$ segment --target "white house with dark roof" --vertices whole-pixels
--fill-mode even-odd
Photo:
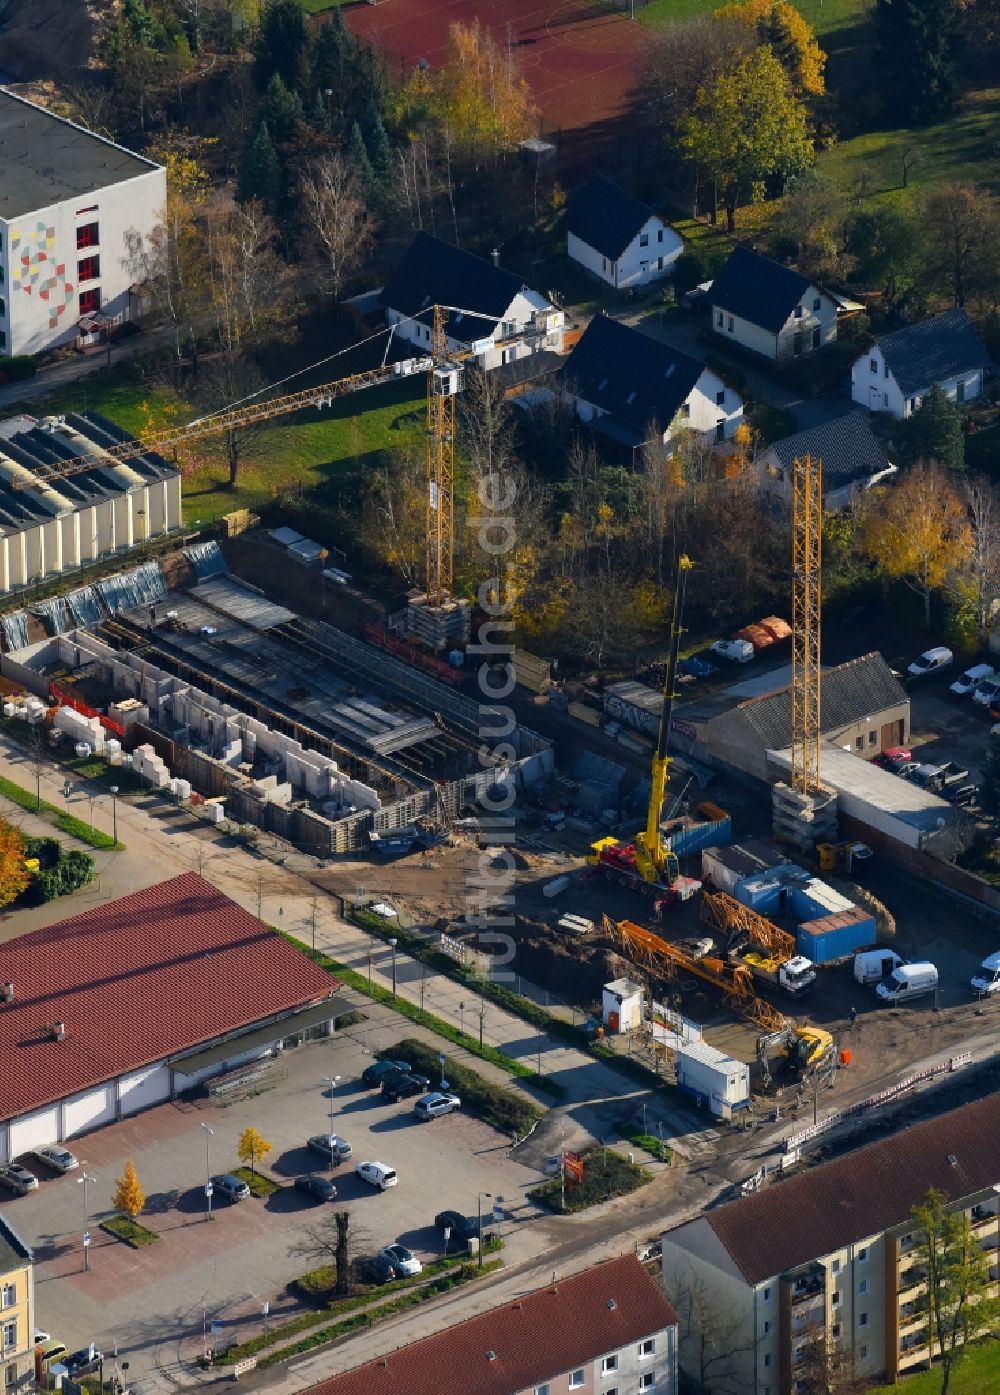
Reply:
[[[566,213],[567,255],[604,282],[618,289],[635,288],[670,276],[684,244],[680,235],[649,206],[625,191],[604,175],[598,175],[571,195]]]
[[[837,336],[837,306],[833,298],[806,276],[739,245],[716,276],[707,294],[711,309],[711,325],[716,334],[773,360],[799,357],[818,350],[835,341]]]
[[[165,168],[0,87],[0,357],[36,353],[73,340],[82,332],[130,317],[132,271],[128,270],[126,237],[148,241],[161,220],[166,203]]]
[[[982,395],[985,370],[991,366],[990,356],[965,310],[958,308],[876,338],[868,350],[856,359],[852,367],[852,399],[872,411],[886,412],[898,419],[908,418],[917,410],[932,386],[939,385],[949,398],[961,405]]]
[[[595,316],[567,360],[561,372],[562,386],[574,402],[578,417],[615,442],[636,449],[650,438],[651,427],[660,435],[664,445],[685,429],[719,442],[732,438],[743,417],[743,397],[703,363],[605,315]]]
[[[448,309],[445,331],[449,351],[470,353],[481,368],[489,370],[539,352],[562,352],[564,313],[509,271],[423,232],[418,231],[380,294],[386,320],[400,338],[429,353],[432,341],[433,309],[436,304]]]
[[[926,1366],[936,1353],[930,1337],[926,1307],[920,1300],[927,1287],[912,1210],[933,1186],[947,1196],[950,1209],[967,1215],[977,1245],[989,1256],[990,1294],[997,1295],[1000,1246],[998,1223],[1000,1095],[996,1093],[910,1127],[710,1211],[665,1233],[661,1241],[664,1290],[679,1312],[693,1315],[680,1329],[680,1369],[697,1380],[709,1360],[719,1389],[747,1395],[793,1395],[805,1377],[811,1337],[819,1336],[854,1356],[853,1374],[866,1379],[895,1381],[900,1374]]]
[[[856,496],[882,482],[896,472],[896,467],[889,459],[884,445],[872,432],[869,415],[860,411],[852,411],[819,426],[799,432],[775,442],[760,452],[755,462],[760,491],[769,502],[790,508],[792,499],[792,466],[795,459],[808,455],[822,461],[823,500],[825,509],[836,510],[847,508]]]

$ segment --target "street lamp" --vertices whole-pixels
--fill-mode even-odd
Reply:
[[[443,1232],[445,1243],[445,1258],[447,1258],[448,1252],[448,1248],[452,1231],[452,1227],[449,1225],[445,1225]]]
[[[334,1093],[341,1078],[340,1074],[332,1077],[323,1077],[323,1083],[329,1086],[329,1098],[330,1104],[329,1113],[330,1119],[329,1136],[331,1152],[331,1165],[336,1161],[335,1153],[334,1108]]]
[[[392,994],[395,998],[397,989],[396,976],[396,947],[398,942],[397,938],[393,937],[388,940],[392,955]]]
[[[88,1184],[97,1180],[95,1176],[84,1171],[77,1179],[77,1183],[83,1186],[83,1234],[84,1266],[85,1272],[90,1270],[90,1244],[91,1238],[87,1228],[89,1215],[88,1198]]]
[[[483,1265],[482,1213],[482,1199],[485,1197],[492,1199],[492,1193],[488,1192],[479,1192],[477,1197],[478,1219],[478,1265],[481,1269]]]
[[[206,1160],[206,1180],[205,1191],[207,1206],[207,1219],[210,1223],[213,1218],[212,1207],[213,1185],[211,1180],[210,1155],[211,1138],[214,1137],[214,1130],[205,1123],[199,1125],[205,1132]]]
[[[446,1058],[445,1053],[441,1052],[438,1056],[440,1071],[440,1090],[443,1091],[448,1088],[448,1083],[444,1074],[444,1070]]]
[[[459,1005],[460,1017],[460,1030],[464,1036],[464,1017],[465,1005],[464,1001],[460,1001]]]
[[[116,803],[119,790],[118,786],[113,785],[109,787],[112,800],[113,824],[113,841],[117,845],[117,818]]]

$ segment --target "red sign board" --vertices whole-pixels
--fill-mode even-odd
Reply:
[[[565,1152],[563,1163],[565,1175],[580,1184],[583,1180],[584,1174],[584,1163],[580,1155],[572,1152]]]

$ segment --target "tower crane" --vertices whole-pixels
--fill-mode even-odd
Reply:
[[[792,619],[792,789],[803,795],[815,795],[820,789],[820,743],[821,731],[820,650],[822,555],[822,460],[807,454],[793,460],[792,550],[793,554]]]
[[[445,327],[449,313],[473,314],[453,307],[434,305],[431,355],[384,363],[377,367],[274,398],[248,400],[219,412],[101,449],[99,454],[87,454],[50,462],[32,471],[31,480],[13,482],[15,488],[44,488],[71,476],[129,462],[151,452],[163,452],[241,428],[270,421],[305,409],[329,407],[338,398],[424,371],[427,379],[426,508],[425,562],[427,595],[432,605],[440,605],[451,593],[454,564],[454,471],[456,397],[462,386],[461,363],[474,356],[472,349],[449,350]]]
[[[669,889],[677,876],[679,868],[677,857],[668,847],[660,829],[661,812],[669,778],[670,757],[668,753],[677,664],[688,573],[693,569],[693,563],[685,554],[679,559],[672,614],[669,647],[657,744],[651,767],[651,786],[645,825],[630,843],[623,843],[610,836],[593,843],[587,857],[588,864],[602,869],[606,876],[645,891],[657,892]]]

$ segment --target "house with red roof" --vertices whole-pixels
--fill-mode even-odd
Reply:
[[[351,1009],[327,973],[290,943],[194,873],[187,873],[0,945],[0,1162],[113,1122],[282,1049],[282,1043],[328,1036],[337,1017]]]

